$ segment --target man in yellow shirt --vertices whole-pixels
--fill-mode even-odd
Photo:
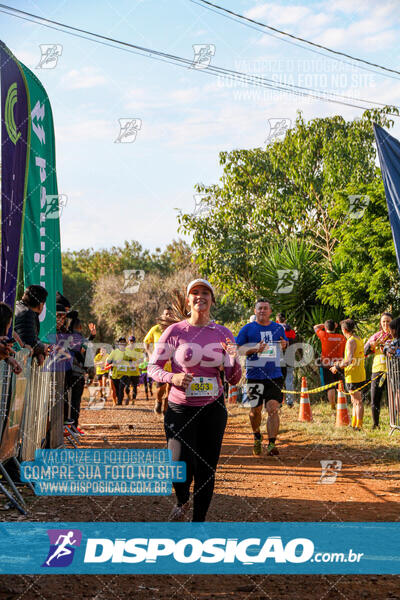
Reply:
[[[116,391],[117,401],[117,405],[122,405],[126,380],[122,379],[127,375],[129,365],[129,361],[124,359],[124,357],[127,345],[126,338],[122,337],[117,340],[116,347],[109,355],[106,361],[106,365],[112,364],[113,368],[112,369],[111,379]]]
[[[129,363],[127,374],[123,378],[125,382],[125,389],[127,396],[125,403],[128,404],[131,398],[132,406],[137,396],[137,390],[140,374],[139,364],[142,358],[142,352],[135,347],[136,338],[133,336],[129,336],[129,343],[125,351],[124,357]],[[132,386],[132,394],[129,392]]]
[[[94,364],[96,368],[96,373],[98,380],[100,384],[100,388],[101,396],[105,398],[105,393],[107,380],[108,376],[108,369],[106,369],[107,352],[106,348],[100,348],[98,353],[94,359]]]
[[[156,400],[154,408],[155,414],[161,414],[166,412],[168,401],[168,383],[160,383],[156,382]],[[160,324],[157,324],[150,329],[144,338],[144,347],[149,359],[149,361],[154,349],[154,345],[158,342],[164,330]],[[168,320],[172,315],[171,307],[166,307],[160,317],[164,320]],[[164,367],[165,370],[170,371],[172,370],[169,360]]]

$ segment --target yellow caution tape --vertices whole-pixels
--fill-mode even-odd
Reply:
[[[337,385],[340,382],[333,382],[333,383],[313,389],[314,390],[308,390],[304,393],[317,393],[321,391],[324,391]],[[296,391],[282,390],[282,393],[288,394],[299,395],[304,392],[298,391]]]
[[[386,377],[386,374],[381,375],[379,374],[372,379],[368,381],[362,386],[355,390],[354,389],[351,393],[344,391],[341,392],[345,395],[351,395],[361,390],[369,385],[373,381],[381,377],[382,377],[383,382],[378,385],[382,386]],[[304,392],[309,394],[318,393],[334,387],[338,385],[340,381],[337,381],[330,384],[309,390]],[[304,393],[300,391],[296,391],[282,390],[282,393],[295,395],[299,395]]]

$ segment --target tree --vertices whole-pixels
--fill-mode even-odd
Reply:
[[[123,246],[100,250],[86,249],[64,252],[62,256],[63,268],[63,284],[65,296],[71,301],[74,309],[78,311],[82,320],[88,322],[96,319],[96,313],[92,308],[93,294],[99,280],[103,278],[105,274],[114,275],[116,299],[121,302],[120,290],[123,286],[123,270],[137,270],[144,271],[145,280],[150,274],[155,274],[159,278],[191,266],[192,250],[184,240],[173,240],[164,251],[157,249],[152,253],[145,249],[136,241],[125,241]]]
[[[362,186],[351,186],[335,195],[335,205],[332,209],[332,218],[340,220],[340,225],[335,229],[334,234],[338,240],[333,256],[333,268],[323,274],[321,287],[317,295],[323,302],[343,307],[348,316],[364,319],[374,314],[390,309],[397,313],[400,311],[400,281],[384,189],[380,173],[378,173],[372,183]],[[349,211],[349,197],[359,196],[360,204],[355,211]]]
[[[194,267],[188,267],[171,275],[163,277],[156,273],[149,274],[140,285],[138,292],[133,294],[122,293],[124,281],[122,276],[113,274],[103,275],[94,285],[92,309],[96,319],[105,333],[104,341],[111,341],[120,335],[130,335],[132,331],[132,322],[136,338],[140,341],[150,328],[157,323],[157,319],[165,307],[170,304],[173,290],[178,289],[183,290],[189,281],[195,278],[198,274]]]
[[[380,110],[365,111],[361,118],[348,122],[340,116],[318,119],[305,123],[299,113],[293,128],[287,132],[284,140],[275,142],[264,149],[240,150],[220,153],[220,163],[224,169],[220,185],[197,184],[196,189],[203,196],[202,211],[195,214],[180,213],[178,217],[181,231],[192,234],[197,264],[202,272],[229,295],[250,302],[256,292],[257,273],[260,268],[265,250],[288,239],[300,236],[326,261],[329,269],[333,268],[333,254],[338,240],[333,233],[339,223],[332,212],[336,192],[351,185],[356,189],[374,179],[375,156],[372,120],[388,128],[393,124],[389,114],[399,114],[395,107],[386,107]]]

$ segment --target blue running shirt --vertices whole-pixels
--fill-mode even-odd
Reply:
[[[282,376],[282,372],[280,367],[281,359],[281,348],[280,343],[281,337],[288,342],[284,328],[281,324],[271,321],[269,325],[261,325],[255,321],[245,325],[239,332],[236,338],[236,343],[240,346],[249,345],[249,347],[256,345],[261,341],[265,341],[267,345],[262,354],[252,354],[246,358],[246,375],[247,379],[275,379]]]

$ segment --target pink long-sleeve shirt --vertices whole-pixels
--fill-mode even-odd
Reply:
[[[185,388],[172,385],[169,395],[169,400],[174,403],[195,406],[202,406],[213,402],[222,394],[223,390],[219,367],[223,365],[227,381],[233,385],[239,382],[241,375],[241,367],[239,361],[226,353],[221,346],[221,342],[226,342],[227,337],[235,343],[234,336],[228,328],[212,322],[206,326],[198,327],[191,325],[185,320],[168,327],[163,333],[156,345],[148,367],[148,375],[157,382],[172,383],[172,374],[185,372],[190,373],[197,377],[212,377],[217,379],[218,387],[218,394],[214,396],[205,396],[187,397]],[[171,360],[172,372],[165,371],[163,368],[168,360]]]

